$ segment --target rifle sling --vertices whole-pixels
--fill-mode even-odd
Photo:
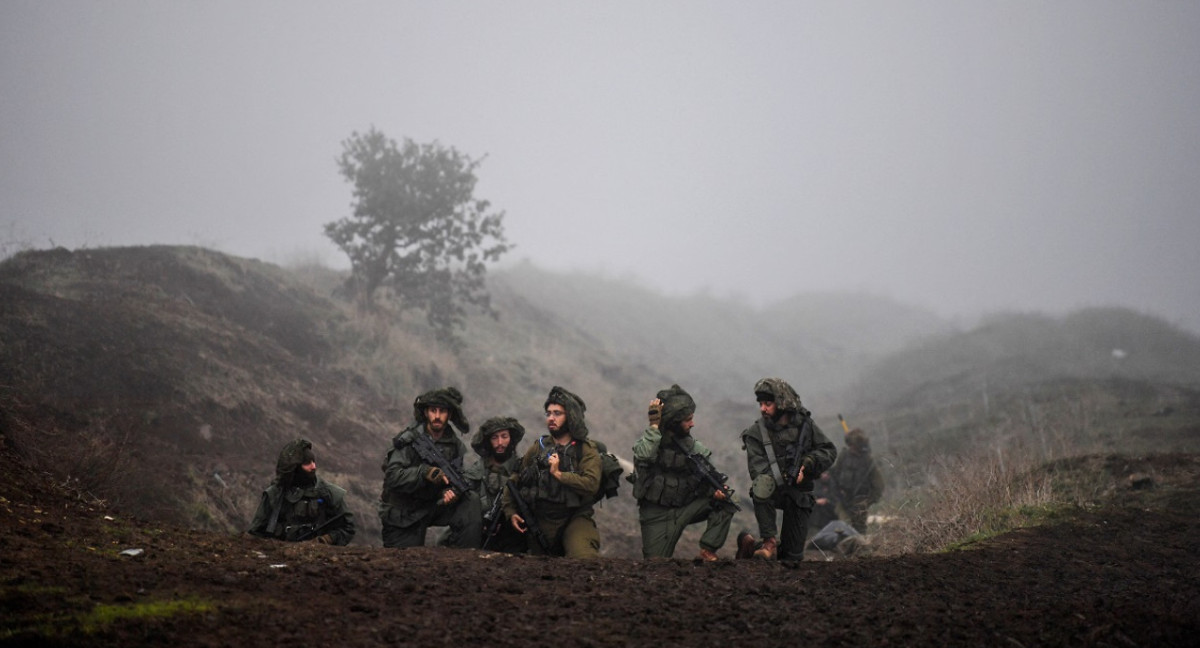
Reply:
[[[778,486],[784,486],[784,479],[781,473],[774,447],[774,437],[772,432],[765,424],[761,426],[766,433],[763,440],[763,446],[768,458],[772,474]]]

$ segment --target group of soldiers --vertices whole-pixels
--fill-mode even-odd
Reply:
[[[616,490],[605,447],[589,437],[582,398],[555,385],[543,403],[547,431],[520,453],[516,450],[527,432],[515,418],[497,416],[484,421],[469,439],[476,460],[470,463],[464,438],[472,429],[463,411],[463,396],[454,386],[432,390],[414,399],[412,424],[395,436],[383,462],[384,481],[378,509],[384,547],[423,547],[429,527],[445,527],[435,542],[442,546],[581,558],[599,557],[601,542],[593,505]],[[751,483],[750,494],[759,536],[743,530],[737,537],[736,558],[802,560],[810,525],[834,502],[831,524],[842,524],[850,535],[866,533],[866,508],[882,496],[882,482],[862,430],[846,430],[847,451],[840,456],[786,380],[765,377],[753,387],[761,416],[741,433]],[[726,477],[711,464],[712,452],[692,436],[696,401],[677,384],[658,392],[647,409],[648,425],[632,448],[634,471],[628,477],[638,504],[643,557],[671,557],[686,527],[704,522],[697,560],[715,561],[728,536],[735,512],[741,510]],[[311,442],[299,438],[287,444],[278,457],[275,479],[264,492],[248,533],[261,537],[345,545],[355,536],[354,516],[345,506],[345,491],[319,478]]]

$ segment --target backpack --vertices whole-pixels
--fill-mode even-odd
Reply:
[[[604,499],[616,497],[619,493],[619,489],[621,481],[621,476],[624,470],[615,455],[608,452],[605,443],[593,439],[601,458],[602,466],[601,482],[596,497],[597,502]]]

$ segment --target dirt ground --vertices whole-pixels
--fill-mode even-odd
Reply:
[[[1191,646],[1200,633],[1200,456],[1147,458],[1139,466],[1157,480],[1153,488],[1127,491],[1121,501],[1052,525],[1017,531],[980,543],[973,549],[940,554],[777,563],[727,560],[706,564],[683,560],[603,559],[587,562],[428,548],[406,550],[290,544],[147,524],[119,515],[27,468],[6,449],[0,488],[0,642],[6,645],[349,646],[405,645],[622,646],[636,643],[697,646],[784,645]]]

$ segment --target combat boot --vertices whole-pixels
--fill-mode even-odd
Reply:
[[[707,562],[719,561],[719,557],[713,552],[701,547],[700,553],[694,558],[698,561]]]
[[[738,534],[737,541],[737,551],[735,557],[737,559],[748,559],[754,556],[755,540],[752,534],[747,530],[743,530]]]
[[[776,538],[772,537],[764,540],[761,547],[752,555],[757,559],[772,560],[777,557],[777,542]]]

